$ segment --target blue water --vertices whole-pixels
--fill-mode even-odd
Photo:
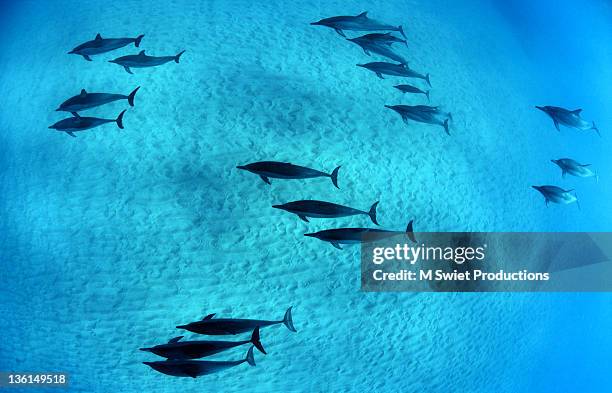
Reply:
[[[337,226],[369,226],[367,216],[305,222],[269,206],[297,199],[323,199],[365,208],[380,199],[379,220],[384,228],[403,229],[410,218],[420,231],[609,231],[612,194],[610,176],[612,77],[612,8],[608,1],[406,1],[166,1],[109,1],[2,2],[0,76],[0,262],[0,370],[70,372],[70,392],[200,392],[204,391],[295,392],[366,391],[391,392],[605,392],[611,387],[612,297],[607,294],[377,294],[360,292],[359,247],[339,249],[302,234]],[[174,327],[214,312],[221,316],[279,319],[291,304],[298,334],[278,325],[261,331],[268,356],[255,353],[256,367],[243,366],[195,380],[166,377],[141,364],[156,357],[137,350],[180,335]],[[374,60],[331,30],[308,23],[327,16],[364,12],[375,18],[404,26],[410,46],[400,49],[414,69],[432,74],[432,103],[454,113],[450,138],[440,127],[411,123],[407,127],[384,104],[423,103],[423,97],[402,96],[391,87],[398,79],[381,80],[354,64]],[[123,132],[111,124],[70,137],[46,128],[65,116],[53,109],[81,90],[125,93],[142,86],[125,116]],[[328,171],[341,164],[339,191],[326,179],[264,182],[234,166],[260,160],[286,160]],[[108,38],[146,34],[139,49],[129,46],[87,61],[66,52],[99,33]],[[562,128],[560,133],[533,105],[554,105],[583,109],[583,117],[596,122],[603,135]],[[151,55],[174,55],[185,48],[181,62],[128,73],[108,60],[144,49]],[[546,206],[532,184],[552,184],[576,189],[581,206]],[[563,178],[550,159],[566,156],[594,165],[601,179]],[[123,101],[87,111],[86,115],[113,118],[128,105]],[[218,359],[243,359],[246,346],[214,357]]]

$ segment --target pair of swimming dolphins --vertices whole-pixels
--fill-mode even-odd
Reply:
[[[304,221],[308,222],[308,218],[333,218],[357,215],[368,215],[373,223],[377,225],[376,209],[378,202],[373,203],[368,212],[329,202],[314,200],[301,200],[278,205],[272,207],[294,213]],[[310,168],[292,164],[287,162],[262,161],[236,167],[240,170],[245,170],[260,176],[265,183],[271,184],[269,178],[286,179],[303,179],[319,177],[331,177],[334,186],[339,188],[337,178],[340,167],[338,167],[330,174]],[[312,237],[328,242],[338,249],[342,249],[340,244],[353,244],[376,240],[396,235],[401,232],[367,228],[340,228],[305,234],[305,236]],[[411,220],[406,229],[409,238],[414,241],[412,222]]]
[[[135,47],[139,47],[142,39],[145,35],[140,35],[135,38],[104,38],[98,33],[94,39],[79,45],[67,53],[81,55],[86,61],[92,61],[91,56],[100,54],[124,47],[134,42]],[[113,60],[109,60],[109,62],[117,64],[123,67],[128,73],[132,74],[131,68],[142,68],[158,66],[173,61],[179,64],[180,57],[186,51],[184,50],[173,56],[152,56],[146,55],[144,49],[137,54],[118,57]]]
[[[92,93],[82,89],[80,93],[64,101],[56,110],[71,113],[73,117],[64,119],[56,123],[48,128],[63,132],[75,138],[75,132],[83,131],[108,123],[115,122],[120,129],[124,129],[123,122],[124,109],[116,119],[108,119],[92,117],[81,117],[78,112],[93,108],[116,101],[123,100],[127,100],[130,106],[134,107],[134,98],[140,87],[139,86],[127,95],[106,93]]]
[[[175,337],[167,343],[148,348],[139,349],[166,358],[166,361],[142,362],[157,371],[172,376],[197,378],[199,376],[210,374],[240,365],[246,362],[251,366],[255,366],[253,347],[257,348],[261,353],[267,354],[260,340],[260,328],[283,323],[291,332],[296,332],[292,318],[292,307],[288,308],[283,319],[278,321],[224,318],[214,318],[215,314],[209,314],[199,321],[177,326],[177,328],[188,330],[194,333],[210,335],[233,335],[253,331],[250,340],[232,341],[210,341],[206,340],[190,341],[180,341],[184,336]],[[243,360],[232,361],[209,361],[193,360],[216,354],[248,343],[252,344]]]

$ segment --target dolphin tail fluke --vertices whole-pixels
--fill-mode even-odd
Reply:
[[[120,129],[124,129],[123,121],[123,117],[126,111],[127,110],[123,110],[119,115],[116,120],[116,122],[118,126]]]
[[[267,354],[260,340],[260,331],[259,327],[256,327],[253,332],[250,341],[261,353],[266,354]]]
[[[335,187],[339,189],[338,182],[338,172],[341,167],[342,166],[339,166],[335,168],[330,176],[333,183]]]
[[[287,310],[284,316],[283,323],[289,330],[293,332],[297,332],[293,324],[292,315],[292,306],[287,309]]]
[[[428,85],[431,87],[430,76],[430,74],[426,74],[425,79]]]
[[[138,36],[135,39],[134,44],[135,42],[135,47],[139,47],[140,44],[142,39],[144,36],[144,34],[142,34]]]
[[[445,119],[444,124],[443,122],[443,126],[445,130],[445,132],[449,135],[450,135],[449,128],[449,119]]]
[[[181,55],[186,51],[184,50],[182,51],[175,56],[174,60],[176,63],[180,63],[179,62]]]
[[[400,26],[402,25],[398,26],[398,30],[400,33],[404,38],[404,39],[408,39],[407,38],[405,34],[402,26]],[[406,44],[407,46],[407,43]]]
[[[411,220],[408,224],[406,230],[406,235],[412,242],[416,243],[416,239],[414,235],[413,224],[413,220]]]
[[[377,214],[376,210],[377,206],[379,203],[379,201],[376,201],[371,207],[368,213],[369,216],[372,221],[375,225],[379,225],[379,223],[377,221]]]
[[[256,366],[253,353],[253,346],[251,346],[248,351],[246,356],[245,361],[251,366]]]
[[[596,125],[594,121],[592,123],[592,129],[596,131],[599,136],[601,137],[600,131],[599,130]]]
[[[128,101],[129,105],[133,107],[134,105],[134,98],[137,92],[140,88],[140,86],[139,86],[131,92],[128,96]]]

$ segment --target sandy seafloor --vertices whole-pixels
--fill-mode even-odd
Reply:
[[[611,384],[612,297],[602,294],[401,294],[364,293],[359,290],[359,246],[340,251],[303,233],[339,226],[370,226],[366,216],[307,223],[269,207],[273,204],[307,198],[324,199],[363,208],[380,199],[379,219],[383,227],[401,230],[412,217],[418,231],[610,231],[610,153],[612,129],[609,51],[571,78],[547,79],[502,12],[490,2],[402,1],[175,1],[19,2],[5,7],[0,64],[0,262],[0,371],[69,371],[73,392],[388,392],[461,392],[606,391]],[[213,312],[223,316],[278,318],[293,304],[297,335],[278,325],[261,331],[268,355],[255,354],[257,368],[245,366],[195,380],[166,377],[141,364],[157,357],[137,350],[179,335],[174,326]],[[363,12],[405,28],[410,46],[402,49],[414,69],[431,73],[432,101],[453,113],[451,137],[439,127],[404,123],[383,104],[423,103],[423,97],[402,96],[391,87],[398,79],[381,80],[354,64],[370,61],[360,49],[326,28],[307,25],[325,16]],[[60,102],[81,90],[127,93],[138,85],[142,87],[125,116],[124,132],[109,124],[73,138],[46,128],[64,116],[53,111]],[[146,35],[140,47],[153,55],[173,55],[186,48],[180,63],[128,73],[106,60],[139,51],[132,46],[87,61],[65,52],[99,33],[106,37]],[[329,171],[340,164],[339,191],[326,179],[262,182],[258,177],[235,169],[236,165],[265,159],[284,160]],[[596,120],[604,136],[563,129],[559,134],[534,105],[585,106],[584,117]],[[600,181],[564,179],[548,160],[571,154],[600,168]],[[530,185],[548,183],[577,188],[582,206],[546,206]],[[599,18],[598,31],[609,31],[610,6],[597,1],[587,10]],[[87,115],[113,118],[127,105],[122,102],[88,111]],[[244,346],[216,358],[242,359]],[[567,88],[580,81],[573,94]]]

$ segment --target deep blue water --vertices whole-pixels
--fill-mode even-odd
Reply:
[[[65,371],[71,374],[70,392],[182,391],[317,392],[343,391],[414,392],[606,392],[611,385],[612,297],[608,294],[452,294],[364,293],[359,290],[359,247],[337,249],[302,234],[337,226],[370,226],[367,216],[302,222],[297,217],[271,209],[270,205],[297,199],[323,199],[365,208],[378,199],[381,226],[399,230],[412,218],[419,231],[609,231],[612,194],[610,177],[612,114],[612,5],[607,1],[379,1],[146,1],[1,2],[0,111],[0,371]],[[246,365],[195,380],[166,377],[141,364],[156,357],[137,350],[180,335],[175,326],[211,314],[278,320],[291,304],[297,334],[279,325],[261,331],[268,356],[255,353],[256,369]],[[331,30],[308,23],[332,15],[365,12],[378,19],[405,26],[409,47],[400,49],[415,69],[432,74],[431,103],[453,113],[450,137],[438,126],[402,123],[384,104],[423,104],[423,97],[402,96],[391,87],[400,79],[381,80],[354,64],[374,60]],[[111,124],[72,137],[46,128],[66,116],[54,111],[59,103],[83,89],[126,94],[141,85],[132,109],[123,100],[85,112],[90,116],[113,118],[126,107],[124,131]],[[327,178],[293,182],[272,179],[271,187],[234,166],[265,159],[284,160],[328,171],[341,164],[338,191]],[[603,135],[555,127],[534,105],[554,105],[583,110],[583,117],[596,122]],[[130,46],[86,60],[66,52],[99,33],[108,38],[145,36],[139,49]],[[108,60],[143,50],[152,55],[174,55],[186,49],[180,62],[128,73]],[[576,189],[581,205],[547,206],[532,184],[552,184]],[[566,156],[592,164],[600,179],[563,178],[550,159]],[[243,359],[246,347],[239,347],[214,359]]]

